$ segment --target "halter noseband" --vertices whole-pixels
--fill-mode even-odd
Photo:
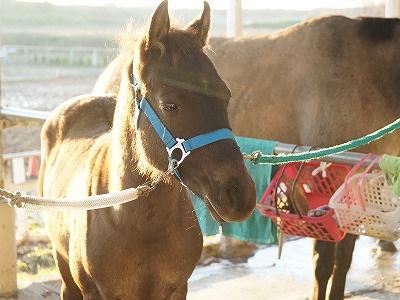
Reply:
[[[174,150],[178,149],[183,153],[177,163],[178,167],[186,157],[194,150],[201,147],[220,140],[229,139],[235,140],[233,133],[230,129],[224,128],[214,131],[196,136],[186,140],[181,138],[175,138],[168,130],[159,118],[147,100],[144,96],[139,100],[140,89],[139,84],[135,76],[133,74],[133,85],[135,92],[135,105],[137,110],[136,117],[136,129],[138,126],[140,112],[144,112],[150,122],[160,138],[163,142],[165,144],[168,155],[168,159],[172,161],[172,154]],[[175,170],[175,174],[182,183],[182,180],[176,168]]]

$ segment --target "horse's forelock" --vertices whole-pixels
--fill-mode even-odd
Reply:
[[[151,48],[148,47],[145,35],[138,42],[136,46],[134,64],[136,73],[140,82],[145,85],[151,86],[154,82],[156,78],[160,78],[161,73],[167,74],[180,69],[193,70],[199,71],[204,68],[204,58],[203,47],[200,40],[194,33],[189,30],[182,30],[172,27],[164,39],[153,44]],[[182,78],[188,78],[188,76],[182,76]]]

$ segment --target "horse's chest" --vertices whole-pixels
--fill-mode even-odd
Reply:
[[[84,242],[79,238],[71,242],[72,248],[78,249],[71,258],[73,265],[77,266],[74,277],[82,285],[86,285],[91,289],[95,288],[102,294],[107,294],[107,299],[118,298],[125,299],[121,294],[132,295],[141,295],[145,289],[148,293],[163,294],[174,286],[180,286],[186,283],[196,265],[201,253],[202,245],[201,235],[186,236],[180,233],[172,237],[166,233],[151,237],[146,237],[138,233],[115,231],[90,224],[85,231],[86,238]]]

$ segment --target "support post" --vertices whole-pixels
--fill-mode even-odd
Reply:
[[[4,203],[0,203],[0,297],[11,297],[17,295],[17,264],[15,232],[15,213],[14,208]],[[5,165],[3,160],[2,135],[2,131],[5,125],[5,120],[0,117],[0,187],[4,188],[4,169]],[[0,86],[0,108],[1,106],[1,84]],[[1,82],[1,76],[0,78],[0,84]]]
[[[242,35],[242,11],[241,0],[230,0],[229,2],[229,6],[227,12],[227,37],[237,37]]]
[[[98,63],[97,61],[98,61],[97,49],[93,49],[92,52],[92,67],[96,67]]]
[[[400,1],[398,0],[386,0],[385,5],[385,17],[389,18],[400,17]]]
[[[9,297],[17,295],[17,272],[16,263],[17,259],[16,252],[15,227],[15,213],[14,208],[4,203],[0,203],[0,297]],[[0,119],[0,187],[4,187],[4,167],[5,165],[2,158],[2,134],[3,120]]]

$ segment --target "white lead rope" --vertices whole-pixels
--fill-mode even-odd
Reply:
[[[18,191],[15,193],[9,193],[1,189],[0,188],[0,193],[5,201],[6,200],[9,205],[24,209],[33,210],[61,211],[89,210],[103,208],[125,203],[136,199],[143,194],[139,189],[135,188],[107,194],[77,198],[44,198],[35,196],[23,195]]]
[[[132,188],[116,192],[106,194],[91,196],[76,198],[46,198],[35,196],[23,195],[18,191],[14,193],[9,192],[3,189],[0,189],[0,202],[5,202],[12,206],[25,209],[32,210],[61,211],[91,210],[109,207],[135,200],[139,197],[148,195],[149,192],[153,190],[160,181],[167,176],[173,173],[178,166],[178,162],[174,159],[169,162],[168,170],[160,175],[152,181],[144,183],[136,188]]]

